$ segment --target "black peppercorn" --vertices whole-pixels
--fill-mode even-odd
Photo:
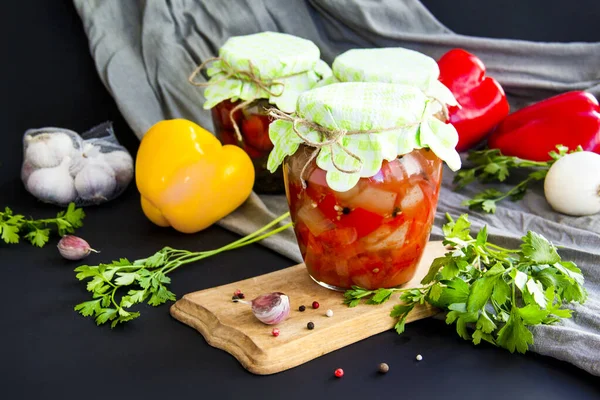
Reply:
[[[241,293],[236,296],[240,299],[244,299],[245,297],[246,296],[242,293]]]
[[[395,207],[392,213],[392,217],[394,217],[395,218],[400,212],[401,214],[401,209],[399,207]]]
[[[304,305],[300,305],[302,306],[299,306],[299,310],[300,312],[304,312],[306,308]]]
[[[307,327],[310,330],[314,329],[314,323],[312,322],[308,322]]]
[[[349,209],[351,208],[345,207],[342,209],[342,213],[345,214],[349,214],[351,210]]]

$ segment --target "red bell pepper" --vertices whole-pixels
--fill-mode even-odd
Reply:
[[[449,107],[450,121],[458,131],[459,139],[456,147],[457,151],[465,151],[480,143],[490,132],[509,112],[509,106],[503,88],[496,80],[486,75],[486,68],[482,61],[471,53],[461,49],[452,49],[441,57],[438,62],[440,73],[439,79],[454,95],[461,107]]]
[[[499,149],[503,155],[512,156],[535,161],[546,161],[550,159],[548,153],[556,149],[556,145],[561,144],[573,150],[580,144],[584,150],[600,153],[600,107],[597,99],[591,94],[581,91],[571,91],[544,100],[521,109],[508,116],[495,130],[488,139],[489,148]]]

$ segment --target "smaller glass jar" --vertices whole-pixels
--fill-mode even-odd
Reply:
[[[249,106],[236,111],[233,116],[241,135],[241,142],[239,141],[230,117],[230,111],[242,102],[240,101],[233,102],[226,100],[221,102],[211,109],[212,116],[216,137],[224,144],[238,145],[251,157],[255,170],[255,180],[254,189],[257,193],[266,194],[280,194],[285,192],[281,167],[273,173],[269,172],[266,166],[269,154],[274,147],[269,137],[269,130],[270,118],[265,111],[270,107],[277,108],[264,99],[255,101]]]
[[[273,146],[269,138],[269,126],[271,119],[267,114],[267,109],[274,108],[288,113],[294,110],[298,96],[331,75],[331,69],[320,57],[320,50],[312,41],[292,35],[268,31],[254,34],[230,37],[219,49],[219,56],[207,59],[194,70],[188,80],[197,87],[204,87],[204,109],[211,110],[215,134],[223,144],[232,144],[241,147],[252,159],[255,170],[255,183],[252,190],[260,194],[281,194],[285,192],[281,168],[271,173],[266,167],[268,158]],[[195,79],[205,67],[208,78],[206,82],[199,82]],[[235,115],[231,115],[232,109],[236,109]]]
[[[310,148],[303,146],[284,161],[284,174],[290,211],[299,247],[309,274],[318,283],[333,290],[347,290],[354,284],[367,289],[398,287],[413,278],[428,241],[436,211],[442,174],[442,161],[430,149],[418,149],[390,161],[383,161],[381,168],[374,176],[360,179],[354,187],[346,192],[337,192],[328,187],[325,179],[326,171],[319,168],[313,159],[304,172],[306,188],[302,186],[301,173],[312,152]]]

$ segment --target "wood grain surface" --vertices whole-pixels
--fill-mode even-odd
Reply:
[[[321,287],[310,278],[303,263],[282,270],[229,284],[187,294],[171,306],[170,311],[174,318],[198,330],[210,345],[230,353],[250,372],[261,375],[277,373],[302,364],[332,351],[393,328],[395,320],[388,316],[397,296],[387,303],[379,306],[362,304],[352,309],[343,304],[343,294]],[[276,326],[280,331],[278,338],[272,335],[273,326],[263,324],[252,314],[250,305],[232,302],[231,298],[236,289],[240,289],[249,301],[261,294],[278,291],[286,294],[290,297],[291,308],[290,317]],[[433,259],[443,255],[445,250],[441,242],[428,243],[414,278],[404,287],[418,287],[421,279],[426,274]],[[417,306],[409,315],[408,322],[428,317],[437,313],[437,309],[427,306]],[[317,310],[310,306],[315,299],[321,304]],[[307,322],[313,322],[315,327],[312,331],[307,328]],[[306,305],[306,312],[297,311],[300,305]],[[333,317],[325,316],[328,309],[333,311]]]

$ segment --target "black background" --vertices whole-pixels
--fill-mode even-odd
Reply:
[[[64,398],[140,398],[181,397],[235,399],[272,398],[292,399],[331,398],[484,398],[488,399],[523,398],[600,398],[599,378],[560,361],[530,353],[518,356],[486,345],[476,347],[458,338],[452,327],[431,319],[410,324],[402,337],[392,332],[383,333],[285,372],[267,378],[247,373],[231,355],[207,345],[200,334],[170,317],[167,304],[157,308],[141,307],[142,318],[113,330],[98,326],[74,312],[72,306],[88,298],[83,284],[75,280],[73,270],[79,263],[67,262],[58,255],[55,237],[41,250],[26,244],[0,246],[2,318],[0,361],[0,398],[15,399],[60,395]],[[0,174],[0,206],[8,205],[18,212],[36,217],[51,216],[59,209],[36,202],[24,189],[19,177],[22,133],[27,129],[53,125],[81,132],[105,120],[113,120],[119,140],[134,154],[138,143],[98,78],[81,22],[70,1],[16,0],[2,2],[0,81],[1,85]],[[473,0],[456,2],[428,0],[424,2],[439,20],[455,32],[472,35],[550,41],[600,41],[600,3],[596,1],[529,1]],[[214,226],[196,235],[184,235],[152,225],[142,214],[134,184],[118,199],[102,206],[89,208],[84,227],[77,232],[102,253],[90,256],[85,262],[96,263],[121,257],[144,258],[166,245],[193,250],[211,249],[230,242],[238,236]],[[172,290],[178,295],[242,279],[290,266],[293,262],[257,244],[189,266],[173,274]],[[392,369],[386,376],[377,376],[376,369],[380,362],[387,362]],[[333,370],[341,366],[346,372],[344,379],[332,379]],[[425,359],[418,364],[414,358],[419,352]]]

